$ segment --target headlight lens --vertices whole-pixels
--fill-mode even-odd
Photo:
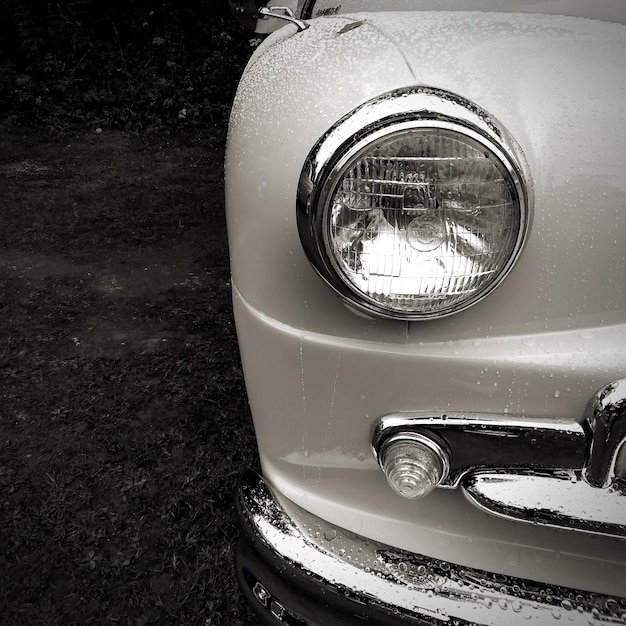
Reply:
[[[360,111],[344,120],[318,145],[301,177],[299,225],[304,246],[317,270],[341,295],[360,308],[386,316],[407,319],[426,319],[450,314],[474,304],[498,285],[511,268],[522,246],[529,222],[528,200],[521,165],[495,129],[474,107],[439,91],[411,92],[409,96],[425,96],[431,108],[399,112],[357,130],[358,118],[373,117],[372,108],[384,110],[379,101],[364,113]],[[388,99],[406,106],[411,98],[404,92]],[[331,153],[332,143],[349,133],[348,137]]]

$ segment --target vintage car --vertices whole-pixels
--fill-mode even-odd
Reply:
[[[253,0],[230,0],[235,15],[255,32],[271,32],[254,52],[240,82],[231,117],[226,158],[226,198],[235,318],[262,473],[246,472],[238,485],[236,502],[242,533],[235,566],[240,586],[263,623],[299,625],[400,624],[498,625],[626,624],[626,282],[626,2],[620,0],[284,0],[267,6]]]

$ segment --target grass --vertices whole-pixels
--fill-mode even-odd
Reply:
[[[142,626],[149,624],[249,625],[256,623],[242,601],[232,576],[232,553],[236,530],[231,498],[238,473],[257,461],[231,312],[228,257],[223,206],[221,147],[210,137],[150,135],[78,131],[51,138],[32,132],[1,132],[0,241],[0,622],[4,624],[112,624]]]

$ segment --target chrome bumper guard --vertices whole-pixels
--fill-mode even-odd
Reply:
[[[236,573],[243,593],[265,624],[286,624],[292,626],[347,626],[365,623],[384,626],[407,625],[517,625],[563,623],[581,625],[626,624],[626,599],[544,584],[460,566],[394,548],[368,539],[328,523],[275,494],[271,487],[256,473],[249,471],[242,477],[237,492],[236,505],[242,533],[236,561]]]
[[[491,414],[418,412],[391,414],[380,418],[374,426],[372,451],[387,476],[386,451],[394,444],[416,447],[419,454],[428,445],[440,460],[437,486],[443,488],[460,488],[473,504],[496,516],[559,528],[626,539],[626,379],[620,379],[600,389],[590,401],[581,420]]]

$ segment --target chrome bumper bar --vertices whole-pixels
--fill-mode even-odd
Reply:
[[[560,623],[583,625],[626,624],[626,598],[611,597],[495,574],[460,566],[400,550],[368,539],[328,523],[274,493],[271,487],[256,473],[249,471],[242,478],[237,490],[236,507],[242,531],[236,562],[237,577],[243,593],[265,624],[286,624],[292,626],[347,626],[367,623],[373,625],[480,625],[507,626]]]

